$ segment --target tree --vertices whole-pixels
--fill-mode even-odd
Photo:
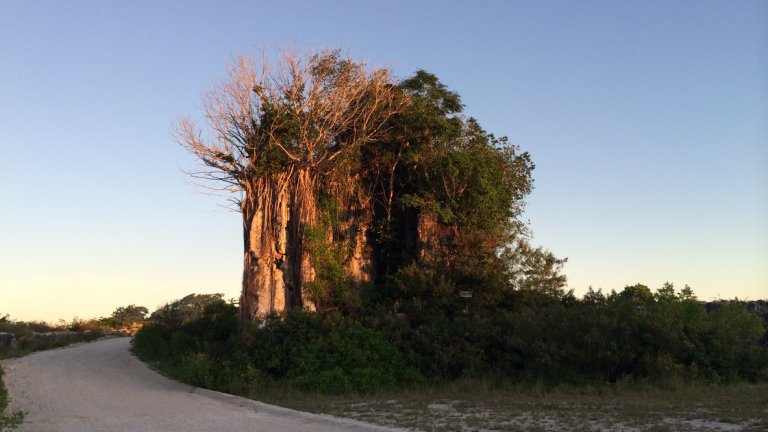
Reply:
[[[127,326],[133,323],[138,323],[143,322],[148,314],[148,309],[143,306],[132,305],[116,308],[116,309],[108,320],[111,325],[116,326]]]
[[[157,323],[173,326],[177,326],[189,323],[202,317],[206,308],[210,305],[225,303],[223,299],[223,294],[219,293],[215,294],[195,294],[193,293],[162,306],[152,313],[150,320]]]
[[[273,311],[298,308],[351,311],[362,305],[360,292],[370,282],[367,298],[388,304],[392,312],[407,299],[397,299],[405,280],[426,281],[430,274],[438,276],[451,304],[467,311],[470,295],[474,309],[495,305],[511,290],[529,288],[560,295],[566,279],[559,273],[564,262],[545,250],[529,247],[527,227],[519,220],[531,189],[533,164],[528,153],[482,129],[476,119],[463,117],[460,97],[423,69],[412,77],[395,84],[386,70],[371,70],[335,51],[325,51],[303,58],[292,52],[282,53],[277,67],[271,67],[263,54],[259,61],[241,56],[231,69],[228,78],[211,90],[203,101],[208,125],[202,132],[189,120],[179,121],[179,142],[201,160],[204,168],[192,175],[232,194],[243,219],[244,261],[241,318],[249,321]],[[426,284],[421,292],[430,297],[433,289]]]
[[[364,64],[345,57],[338,51],[323,51],[302,58],[292,51],[280,52],[278,64],[273,68],[264,52],[259,60],[241,55],[230,69],[229,77],[213,88],[203,101],[208,127],[203,134],[190,119],[180,120],[178,127],[178,141],[202,162],[204,169],[192,175],[217,184],[220,189],[237,194],[235,201],[242,215],[244,240],[244,265],[241,303],[241,317],[247,319],[288,308],[316,308],[307,286],[316,277],[307,237],[317,222],[320,191],[330,191],[335,205],[340,205],[346,216],[347,242],[365,243],[363,208],[356,169],[361,145],[374,140],[385,132],[387,120],[401,109],[405,100],[398,99],[389,72],[384,69],[371,70]],[[353,253],[347,267],[360,270]]]
[[[566,279],[560,273],[564,260],[557,259],[547,251],[530,247],[527,228],[520,220],[526,197],[531,191],[533,164],[528,153],[509,143],[506,137],[497,137],[485,131],[476,119],[462,116],[463,105],[458,94],[450,90],[433,74],[419,69],[415,75],[401,82],[397,88],[407,96],[408,105],[391,119],[390,134],[377,145],[364,147],[366,166],[375,209],[374,250],[378,290],[375,301],[388,301],[398,310],[425,314],[428,310],[443,313],[453,310],[480,310],[498,305],[505,294],[513,290],[535,289],[561,294]]]
[[[521,301],[529,303],[547,302],[560,300],[565,294],[566,277],[562,273],[562,268],[568,259],[558,259],[551,252],[539,247],[534,249],[524,237],[515,241],[514,247],[507,248],[504,252],[511,279]],[[592,301],[601,302],[601,295],[590,290],[589,297]]]

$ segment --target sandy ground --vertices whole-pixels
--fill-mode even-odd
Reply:
[[[116,338],[60,349],[36,353],[25,357],[3,361],[5,380],[11,399],[10,409],[27,411],[26,419],[18,431],[61,432],[105,431],[116,432],[163,431],[172,432],[221,431],[263,431],[278,432],[301,431],[390,431],[397,430],[346,419],[300,412],[207,390],[196,388],[173,381],[152,370],[129,353],[129,338]]]

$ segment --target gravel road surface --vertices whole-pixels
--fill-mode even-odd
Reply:
[[[315,431],[392,431],[396,430],[360,422],[323,415],[309,414],[220,393],[193,387],[173,381],[152,370],[129,352],[129,338],[114,338],[55,350],[40,352],[21,358],[2,361],[6,385],[12,400],[9,408],[27,411],[25,422],[17,431],[66,432],[106,431],[113,432],[193,432],[200,431],[223,432],[267,431],[272,432]]]

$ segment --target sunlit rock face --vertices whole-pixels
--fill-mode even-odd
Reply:
[[[454,245],[455,236],[452,227],[440,224],[434,216],[427,214],[422,214],[418,216],[417,239],[418,256],[420,260],[427,261],[441,257],[446,257],[450,255],[451,250]]]
[[[373,259],[368,233],[371,209],[362,204],[359,195],[359,179],[355,178],[343,185],[325,190],[327,196],[325,206],[333,209],[319,208],[317,180],[308,172],[301,172],[293,176],[289,174],[260,182],[253,186],[260,188],[255,201],[244,203],[242,207],[244,223],[246,230],[244,257],[243,290],[241,301],[243,318],[252,320],[272,312],[279,312],[292,308],[318,309],[317,298],[308,287],[318,276],[309,237],[314,230],[323,233],[328,248],[341,251],[342,265],[353,284],[358,287],[373,280]]]
[[[357,282],[372,282],[373,278],[373,265],[371,248],[368,242],[366,231],[368,227],[365,225],[360,225],[351,230],[354,239],[354,243],[347,268],[351,278]]]

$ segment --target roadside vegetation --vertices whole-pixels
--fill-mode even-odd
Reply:
[[[86,319],[75,318],[71,321],[60,320],[56,323],[50,323],[42,321],[26,321],[14,320],[8,315],[0,316],[0,334],[5,334],[6,338],[0,340],[0,359],[23,356],[32,352],[61,347],[75,343],[92,341],[104,336],[115,335],[127,335],[132,334],[142,326],[147,319],[148,309],[143,306],[130,305],[116,308],[109,317]]]
[[[171,323],[160,319],[145,325],[134,338],[134,349],[141,358],[154,362],[173,376],[198,386],[245,394],[280,384],[303,391],[334,394],[359,393],[468,379],[527,384],[590,386],[622,383],[665,384],[696,383],[714,384],[768,381],[768,347],[763,320],[733,300],[709,308],[696,300],[688,289],[677,292],[669,283],[654,293],[640,284],[607,295],[593,291],[578,299],[566,291],[558,297],[514,292],[507,305],[446,316],[437,307],[413,318],[396,317],[371,309],[358,315],[313,312],[298,310],[269,316],[254,323],[241,325],[236,304],[213,299],[198,316]]]
[[[3,370],[0,366],[0,432],[9,431],[17,427],[24,420],[24,413],[20,411],[16,411],[11,413],[5,413],[9,402],[9,398],[3,380]]]
[[[41,321],[25,321],[13,320],[8,315],[0,316],[0,359],[23,356],[33,352],[57,348],[81,342],[89,342],[105,336],[117,336],[133,334],[144,322],[148,313],[146,307],[130,305],[123,307],[119,307],[108,317],[87,320],[76,318],[69,322],[62,320],[54,324]]]
[[[390,316],[372,308],[358,315],[296,311],[272,315],[252,324],[241,325],[236,304],[222,300],[220,295],[188,296],[161,309],[191,312],[167,321],[161,312],[134,337],[134,349],[138,356],[170,376],[193,385],[245,396],[289,407],[426,430],[537,430],[580,429],[583,425],[654,424],[658,430],[697,430],[698,425],[734,424],[758,430],[768,424],[764,410],[768,395],[768,349],[764,322],[741,302],[700,303],[687,288],[678,292],[669,283],[654,292],[639,284],[606,294],[593,291],[578,299],[568,292],[547,294],[515,292],[503,307],[461,311],[451,318],[427,307],[418,320]],[[198,301],[194,309],[184,305],[192,300]],[[200,310],[201,298],[208,304]]]
[[[76,319],[69,323],[63,322],[56,324],[51,324],[39,321],[18,321],[10,319],[8,315],[0,317],[0,334],[13,335],[13,342],[8,342],[0,346],[0,359],[23,356],[33,352],[66,346],[74,343],[91,341],[101,337],[109,332],[109,327],[105,326],[97,320],[82,320]]]

